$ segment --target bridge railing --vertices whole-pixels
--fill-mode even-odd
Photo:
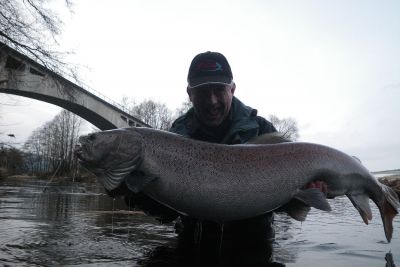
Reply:
[[[83,89],[87,91],[101,99],[110,104],[120,109],[126,113],[134,117],[134,116],[129,109],[125,107],[118,102],[108,97],[96,90],[92,88],[88,85],[82,82],[79,82],[79,86]]]
[[[129,119],[125,118],[130,126],[135,125],[139,125],[147,127],[151,127],[151,126],[139,120],[133,115],[129,109],[123,106],[119,103],[104,95],[98,91],[92,88],[86,84],[82,82],[79,82],[79,86],[83,89],[94,95],[99,98],[111,105],[121,110],[127,114],[129,114],[136,122],[133,123],[131,119]]]

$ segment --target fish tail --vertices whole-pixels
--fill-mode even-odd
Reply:
[[[393,229],[393,219],[398,213],[398,211],[400,207],[399,198],[396,192],[391,188],[385,185],[381,184],[380,184],[382,189],[383,195],[383,197],[379,204],[377,203],[378,208],[379,208],[384,226],[385,234],[386,237],[388,242],[390,242],[392,237]]]

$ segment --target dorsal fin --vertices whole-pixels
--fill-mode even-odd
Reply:
[[[275,144],[287,142],[292,142],[291,140],[284,138],[282,133],[276,132],[272,133],[270,133],[261,135],[254,138],[245,143],[248,144]]]
[[[361,160],[357,157],[355,156],[351,156],[356,160],[361,164],[362,164]]]

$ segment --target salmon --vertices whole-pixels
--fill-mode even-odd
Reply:
[[[357,159],[331,147],[318,144],[302,142],[288,142],[269,144],[261,144],[256,141],[250,144],[236,145],[227,145],[204,142],[191,139],[169,132],[147,128],[125,128],[93,133],[79,138],[80,146],[76,152],[81,164],[97,176],[101,184],[108,190],[113,190],[123,183],[134,192],[141,192],[181,214],[221,223],[253,217],[282,208],[294,199],[300,200],[303,206],[310,206],[323,210],[331,210],[324,194],[318,189],[304,189],[305,185],[315,181],[323,181],[327,186],[326,197],[333,198],[344,195],[348,197],[367,225],[372,218],[369,199],[373,201],[379,209],[383,223],[386,239],[390,242],[393,230],[393,219],[397,214],[400,206],[398,196],[391,188],[379,183],[376,179]],[[296,207],[289,213],[292,217],[302,220],[305,216],[296,216]]]

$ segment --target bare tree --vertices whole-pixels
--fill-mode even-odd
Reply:
[[[62,21],[55,12],[47,7],[49,0],[0,0],[0,41],[33,59],[51,70],[60,74],[67,74],[76,78],[75,71],[63,61],[64,54],[55,49],[58,45],[57,37],[61,32]],[[72,4],[70,0],[64,0],[66,8],[71,10]]]
[[[76,115],[70,112],[64,110],[52,120],[33,132],[33,133],[24,145],[24,148],[27,153],[28,162],[31,162],[30,169],[35,173],[70,174],[76,167],[76,162],[73,156],[73,149],[78,140],[82,120]]]
[[[157,129],[167,130],[170,128],[172,121],[172,113],[164,103],[157,102],[153,100],[149,99],[144,101],[138,105],[134,106],[131,111],[132,111],[133,115],[140,119],[144,122],[148,124]]]
[[[3,176],[11,175],[21,173],[23,169],[23,155],[22,151],[16,148],[12,147],[8,147],[0,146],[0,177]]]
[[[270,122],[274,125],[277,130],[277,131],[281,133],[283,138],[288,139],[294,141],[298,139],[299,135],[299,131],[296,120],[292,118],[286,118],[280,119],[275,115],[270,115],[269,118]]]
[[[166,104],[149,99],[145,100],[138,104],[136,104],[136,101],[125,96],[121,101],[121,105],[128,109],[130,114],[135,117],[141,120],[152,127],[158,129],[165,130],[169,129],[173,121],[174,117],[172,112],[166,105]]]

